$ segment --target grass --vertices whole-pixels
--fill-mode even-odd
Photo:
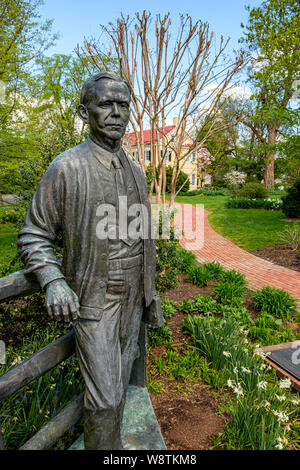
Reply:
[[[17,231],[15,225],[11,223],[4,224],[0,224],[0,277],[2,271],[6,268],[9,262],[17,253],[16,240],[17,242]]]
[[[275,246],[283,243],[279,238],[279,234],[288,226],[292,224],[281,219],[284,217],[282,211],[270,211],[258,209],[220,209],[209,215],[209,221],[213,229],[225,237],[230,239],[238,245],[248,251],[254,251],[262,249],[266,246]]]
[[[280,210],[273,211],[258,209],[226,209],[224,206],[229,197],[225,196],[202,196],[201,195],[188,197],[182,196],[176,198],[176,202],[180,202],[188,204],[204,204],[204,208],[210,212],[209,218],[209,222],[214,230],[225,237],[233,241],[234,243],[248,251],[254,251],[262,249],[266,246],[275,246],[283,243],[279,238],[279,234],[287,227],[294,225],[299,226],[299,223],[292,223],[283,221],[284,215]],[[268,197],[275,198],[279,196],[275,193]]]

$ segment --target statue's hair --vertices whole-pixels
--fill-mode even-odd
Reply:
[[[117,75],[113,73],[104,71],[106,72],[101,72],[88,78],[84,83],[81,89],[80,98],[80,104],[87,105],[89,104],[91,100],[94,96],[94,91],[96,82],[102,79],[105,79],[117,81],[125,84],[128,88],[130,96],[131,96],[131,90],[129,85],[127,82]]]

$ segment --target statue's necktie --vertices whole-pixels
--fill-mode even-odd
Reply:
[[[119,237],[122,241],[128,245],[132,245],[133,241],[134,240],[128,239],[128,230],[127,209],[125,214],[121,209],[120,211],[121,197],[127,196],[127,193],[122,171],[121,163],[117,155],[114,155],[112,159],[112,164],[115,169],[116,181],[117,194],[118,198],[117,207],[119,224]],[[127,198],[126,201],[126,207],[127,205]]]
[[[113,165],[115,169],[116,180],[116,184],[118,197],[127,195],[124,181],[120,161],[117,155],[113,155],[112,162]]]

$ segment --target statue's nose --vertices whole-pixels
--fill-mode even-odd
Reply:
[[[117,115],[119,115],[120,114],[119,109],[119,107],[117,103],[113,103],[112,112],[112,114]]]

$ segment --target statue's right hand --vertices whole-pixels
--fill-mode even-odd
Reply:
[[[79,307],[80,307],[77,295],[75,293],[68,285],[64,279],[58,279],[49,283],[46,287],[46,305],[49,316],[53,319],[59,322],[63,322],[67,326],[69,326],[71,322],[77,320],[79,313]]]

